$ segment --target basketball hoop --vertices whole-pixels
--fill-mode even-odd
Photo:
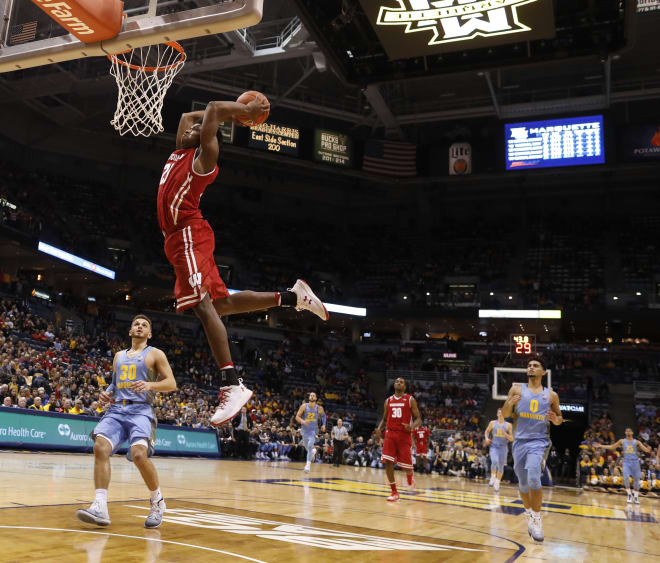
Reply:
[[[165,95],[174,78],[184,65],[186,58],[185,50],[174,40],[165,43],[131,49],[115,54],[107,55],[112,64],[110,74],[114,76],[118,87],[118,100],[116,110],[111,123],[121,136],[129,132],[136,136],[141,135],[147,137],[153,134],[159,134],[164,130],[161,113]]]

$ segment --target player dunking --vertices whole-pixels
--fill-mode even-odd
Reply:
[[[634,439],[634,435],[631,428],[626,428],[625,432],[626,438],[619,440],[613,444],[607,446],[594,443],[592,447],[612,451],[622,447],[623,453],[623,462],[624,484],[627,494],[627,503],[632,503],[639,504],[639,498],[640,480],[642,476],[638,450],[639,448],[646,453],[651,453],[652,449],[638,440]],[[631,477],[633,481],[633,492],[631,492],[630,483]]]
[[[304,472],[309,473],[314,455],[314,446],[316,438],[316,432],[318,425],[318,421],[321,420],[321,431],[325,433],[326,419],[326,415],[323,408],[317,404],[317,393],[311,392],[308,398],[308,402],[301,405],[296,415],[296,421],[301,425],[302,443],[306,450],[307,454]]]
[[[544,540],[541,518],[542,498],[541,476],[549,444],[549,422],[559,426],[563,421],[557,393],[550,389],[542,386],[542,378],[546,373],[543,361],[539,357],[529,360],[527,370],[528,384],[513,384],[509,392],[508,397],[502,408],[503,417],[515,416],[514,437],[512,451],[514,462],[514,469],[519,481],[519,489],[528,521],[528,532],[533,539],[540,542]]]
[[[430,431],[426,425],[423,425],[413,431],[415,443],[417,466],[417,471],[423,474],[426,470],[426,463],[428,454]]]
[[[392,493],[386,500],[393,502],[400,500],[394,476],[394,464],[396,463],[406,471],[408,484],[411,490],[414,489],[414,479],[411,450],[412,444],[411,432],[421,425],[421,417],[415,398],[405,392],[406,384],[404,378],[397,378],[394,383],[395,394],[385,400],[383,417],[375,431],[376,438],[379,442],[383,431],[386,427],[386,433],[382,451],[381,461],[385,464],[387,477]]]
[[[507,458],[508,450],[508,442],[513,442],[512,427],[511,423],[505,422],[501,408],[497,410],[497,419],[490,422],[484,434],[485,438],[485,444],[490,446],[491,470],[491,478],[488,486],[492,486],[496,492],[500,490],[500,484]]]
[[[222,122],[233,120],[239,115],[254,119],[269,109],[269,104],[258,97],[246,105],[238,102],[219,101],[210,102],[205,110],[182,114],[178,128],[175,150],[166,161],[160,181],[157,204],[159,226],[165,238],[165,253],[176,273],[175,292],[178,312],[191,308],[202,323],[212,352],[221,372],[222,385],[219,396],[219,406],[210,423],[216,427],[234,417],[253,394],[237,376],[231,357],[226,330],[220,316],[256,311],[281,306],[309,310],[325,321],[329,318],[326,308],[303,280],[298,280],[290,290],[282,293],[245,291],[230,295],[219,273],[213,257],[215,242],[213,230],[203,218],[199,207],[200,199],[208,185],[213,182],[218,174],[217,162],[219,154],[218,127]]]
[[[129,334],[132,339],[131,348],[117,353],[114,358],[112,383],[99,396],[101,404],[112,403],[104,416],[93,430],[95,463],[94,467],[95,499],[90,508],[76,511],[78,518],[84,522],[105,526],[110,524],[107,502],[107,492],[110,481],[110,456],[128,439],[130,446],[130,457],[139,470],[150,492],[151,509],[145,523],[146,528],[160,527],[166,506],[160,491],[157,472],[149,457],[153,451],[153,444],[156,422],[151,405],[154,392],[168,392],[176,390],[177,386],[168,360],[162,351],[147,345],[147,340],[152,337],[151,322],[145,315],[137,315],[132,322]]]

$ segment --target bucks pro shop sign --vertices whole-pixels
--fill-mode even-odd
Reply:
[[[390,59],[398,59],[478,48],[529,40],[551,38],[555,36],[553,0],[391,0],[387,1],[359,0]]]

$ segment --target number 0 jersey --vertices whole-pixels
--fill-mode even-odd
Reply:
[[[412,410],[410,404],[412,396],[407,393],[400,397],[393,395],[387,399],[386,413],[387,417],[386,426],[386,431],[393,431],[411,433],[403,425],[412,423]]]
[[[549,388],[543,387],[541,393],[535,394],[529,389],[528,385],[523,383],[522,388],[520,401],[516,404],[516,410],[517,416],[515,424],[514,437],[516,441],[523,440],[532,440],[543,439],[547,440],[549,436],[549,423],[547,417],[550,406]]]
[[[194,171],[193,164],[197,148],[177,149],[170,156],[164,167],[160,180],[157,201],[157,209],[159,225],[165,236],[182,229],[194,221],[203,219],[199,206],[200,200],[207,186],[214,181],[218,173],[217,164],[214,170],[206,174],[200,174]]]

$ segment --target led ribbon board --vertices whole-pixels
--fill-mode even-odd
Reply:
[[[601,164],[605,163],[603,115],[510,124],[505,124],[506,148],[506,170],[532,168],[539,168]]]
[[[291,127],[284,125],[268,122],[250,128],[250,135],[248,145],[250,147],[277,153],[285,154],[293,156],[298,156],[299,148],[300,133],[298,128]]]
[[[38,250],[62,260],[111,279],[115,279],[116,273],[109,269],[50,245],[39,240],[38,246]]]
[[[361,5],[390,59],[400,59],[494,46],[538,39],[555,38],[555,20],[552,0],[394,0],[385,1],[360,0]]]

